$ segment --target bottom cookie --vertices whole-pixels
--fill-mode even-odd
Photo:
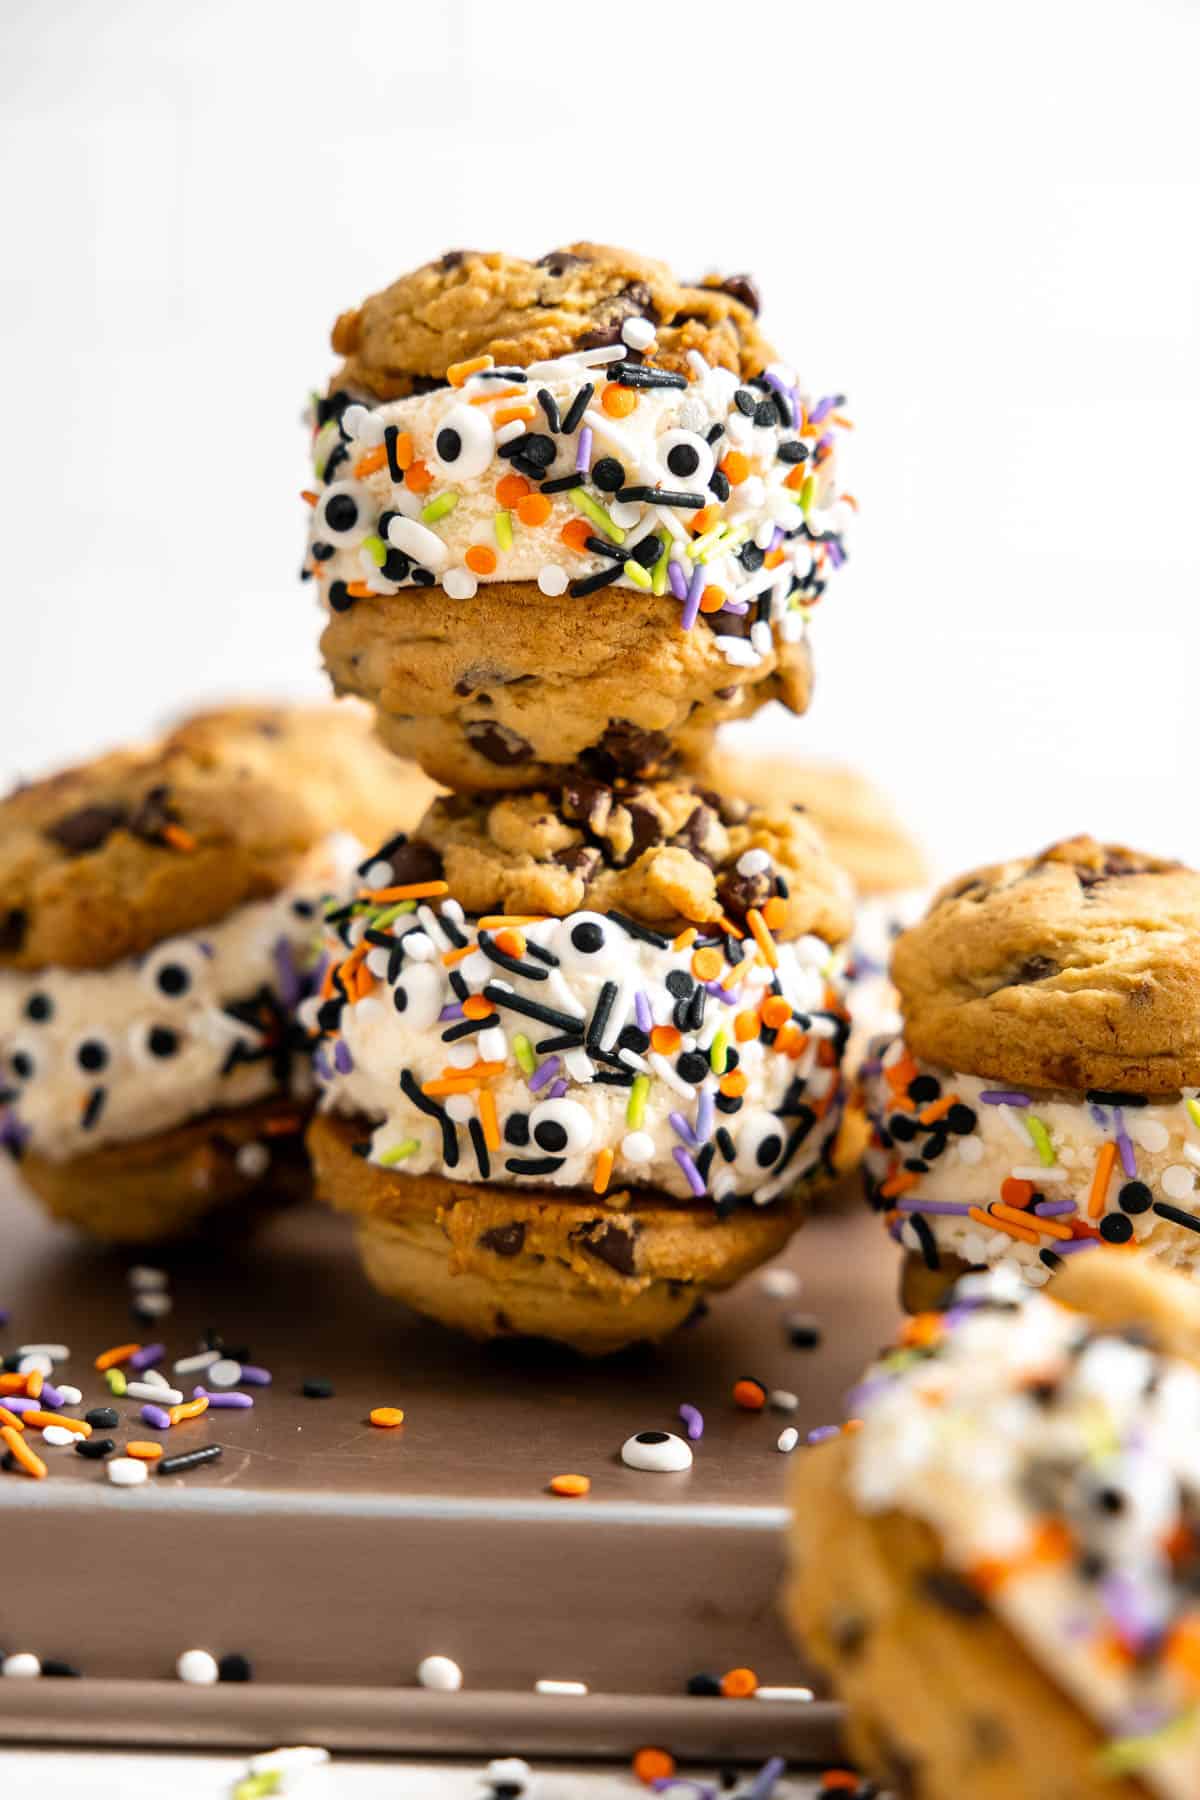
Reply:
[[[113,1243],[150,1242],[186,1234],[219,1211],[232,1221],[233,1211],[253,1201],[288,1202],[308,1196],[311,1181],[301,1139],[305,1116],[294,1104],[269,1099],[251,1106],[212,1113],[148,1138],[110,1145],[84,1156],[58,1161],[28,1153],[19,1162],[22,1177],[48,1213],[96,1238]]]
[[[727,1288],[782,1249],[804,1218],[808,1194],[762,1208],[744,1207],[722,1220],[708,1201],[678,1202],[647,1191],[616,1196],[602,1203],[584,1189],[537,1190],[393,1173],[354,1154],[368,1127],[326,1114],[315,1117],[307,1139],[318,1197],[356,1217],[365,1271],[378,1289],[478,1340],[512,1336],[551,1338],[588,1355],[606,1355],[637,1341],[663,1339],[684,1323],[707,1293]]]
[[[975,1267],[952,1253],[937,1252],[937,1267],[932,1267],[918,1251],[906,1252],[901,1263],[899,1289],[900,1302],[905,1311],[913,1315],[942,1309],[955,1283]]]

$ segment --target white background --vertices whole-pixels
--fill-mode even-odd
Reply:
[[[334,315],[398,273],[450,247],[503,247],[534,256],[580,236],[632,245],[691,271],[750,268],[759,276],[770,336],[819,385],[847,389],[857,426],[850,480],[862,507],[851,567],[832,586],[815,628],[820,692],[808,721],[764,717],[756,732],[776,743],[848,757],[886,781],[948,870],[1084,828],[1166,851],[1200,855],[1200,812],[1191,799],[1200,644],[1197,78],[1200,8],[1186,0],[851,1],[840,4],[538,0],[289,0],[4,0],[0,10],[0,358],[2,362],[0,772],[26,772],[136,732],[190,701],[240,691],[319,692],[315,612],[295,577],[303,531],[303,395],[332,369],[326,334]],[[193,1791],[219,1791],[213,1769]]]

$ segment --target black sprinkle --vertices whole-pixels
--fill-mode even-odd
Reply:
[[[721,1682],[714,1674],[700,1673],[689,1678],[686,1685],[686,1691],[689,1696],[719,1698],[722,1694]]]
[[[486,1180],[490,1175],[490,1161],[482,1124],[477,1117],[472,1116],[468,1121],[468,1128],[481,1177]]]
[[[618,362],[608,366],[606,372],[608,379],[621,385],[646,388],[667,388],[685,390],[688,384],[685,376],[676,372],[647,367],[627,362]]]
[[[617,983],[610,980],[604,982],[599,992],[586,1033],[586,1042],[589,1048],[598,1043],[607,1025],[618,991]]]
[[[399,428],[395,424],[386,426],[384,436],[384,444],[387,456],[389,475],[394,484],[401,484],[404,480],[404,473],[397,460],[396,449],[399,436]],[[328,472],[324,478],[328,482]]]
[[[76,1453],[90,1460],[101,1460],[111,1454],[115,1448],[115,1441],[111,1437],[93,1438],[77,1438],[74,1447]]]
[[[930,1271],[938,1271],[942,1265],[935,1236],[924,1216],[918,1213],[912,1213],[906,1220],[911,1226],[918,1240],[925,1265]]]
[[[1133,1094],[1115,1090],[1088,1090],[1085,1097],[1089,1103],[1100,1105],[1109,1105],[1125,1107],[1145,1107],[1148,1103],[1148,1096]]]
[[[113,1429],[119,1425],[119,1415],[115,1408],[107,1407],[96,1407],[85,1414],[85,1421],[96,1429]]]
[[[561,429],[564,434],[569,435],[577,430],[584,414],[595,392],[594,384],[590,382],[584,385],[574,397],[566,415],[562,419]]]
[[[456,1166],[459,1159],[458,1139],[454,1125],[443,1108],[423,1093],[411,1071],[405,1069],[400,1076],[400,1088],[418,1109],[438,1121],[443,1136],[443,1159],[450,1168]]]
[[[552,394],[546,389],[542,388],[537,391],[537,400],[542,409],[551,432],[558,433],[561,427],[561,419],[557,403]]]
[[[323,1378],[315,1378],[304,1381],[301,1392],[305,1398],[324,1399],[333,1397],[335,1390],[332,1382]]]
[[[44,1659],[41,1663],[41,1672],[44,1677],[59,1678],[80,1678],[81,1672],[79,1668],[67,1662],[57,1659]]]
[[[718,1126],[715,1133],[715,1139],[722,1156],[727,1163],[734,1163],[736,1155],[736,1146],[727,1128],[723,1126]]]
[[[222,1454],[222,1445],[213,1443],[163,1458],[156,1465],[157,1473],[160,1477],[188,1471],[219,1459]]]
[[[483,995],[497,1006],[518,1012],[576,1037],[581,1029],[579,1021],[564,1013],[493,983],[484,986]],[[426,1107],[430,1104],[422,1094]]]
[[[646,942],[658,948],[669,948],[670,939],[620,912],[613,910],[605,915],[620,927],[630,936],[640,941]]]
[[[530,965],[499,949],[488,932],[481,930],[478,934],[478,946],[489,959],[509,972],[519,975],[528,980],[547,980],[547,973],[544,968]]]
[[[570,585],[569,591],[572,597],[585,597],[615,582],[621,574],[621,564],[616,564],[591,576],[574,581]]]
[[[578,472],[572,472],[568,474],[556,477],[541,483],[540,490],[543,494],[551,495],[576,489],[582,485],[582,479]]]
[[[541,1158],[506,1158],[505,1168],[512,1173],[522,1175],[532,1175],[553,1174],[563,1166],[566,1158],[549,1156]]]
[[[253,1680],[253,1669],[249,1660],[243,1654],[231,1653],[221,1657],[218,1662],[218,1677],[221,1682],[245,1683]]]
[[[1200,1232],[1200,1218],[1165,1202],[1155,1202],[1152,1209],[1155,1214],[1191,1231]],[[1104,1224],[1112,1221],[1107,1220],[1102,1223],[1100,1228],[1103,1233]]]
[[[705,504],[703,495],[684,491],[670,490],[641,485],[624,487],[618,492],[617,499],[621,502],[641,502],[673,508],[700,510]]]
[[[803,1349],[815,1349],[820,1345],[822,1334],[816,1321],[809,1319],[795,1319],[788,1325],[788,1340],[792,1348]]]

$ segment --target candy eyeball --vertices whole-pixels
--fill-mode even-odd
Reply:
[[[36,990],[27,997],[23,1009],[24,1018],[32,1024],[39,1025],[48,1023],[54,1015],[54,1004],[50,995],[40,990]]]
[[[706,490],[713,474],[715,465],[712,449],[704,438],[692,431],[676,428],[663,434],[656,445],[658,458],[670,486],[688,491],[702,492]]]
[[[533,1143],[549,1155],[565,1155],[586,1149],[592,1141],[594,1127],[591,1115],[583,1105],[570,1099],[562,1098],[543,1102],[533,1108],[529,1118]]]
[[[644,1431],[628,1438],[622,1447],[621,1459],[630,1468],[648,1472],[680,1472],[692,1467],[693,1454],[687,1443],[676,1435],[659,1431]]]
[[[182,1000],[189,996],[200,982],[207,968],[208,960],[197,944],[185,939],[177,939],[160,946],[145,961],[142,968],[143,977],[157,998],[173,1001]]]
[[[776,1114],[763,1111],[743,1115],[737,1135],[735,1167],[742,1173],[766,1175],[777,1166],[785,1148],[786,1134],[784,1123]]]
[[[443,984],[441,974],[435,966],[426,962],[413,962],[405,965],[393,989],[393,1003],[396,1010],[415,1031],[426,1030],[438,1020],[443,1001]]]
[[[356,481],[337,481],[326,488],[320,497],[313,513],[313,533],[320,541],[340,547],[349,547],[359,544],[372,528],[376,509],[366,489]]]
[[[553,948],[565,968],[593,969],[614,939],[614,928],[602,915],[592,912],[579,912],[569,916],[561,922],[555,934]]]
[[[460,403],[449,410],[435,434],[431,466],[441,475],[450,480],[464,480],[476,477],[483,473],[493,459],[495,452],[495,441],[492,427],[480,408]]]
[[[114,1047],[105,1034],[93,1029],[77,1040],[72,1052],[75,1064],[80,1073],[88,1077],[99,1076],[109,1069],[114,1055]]]
[[[141,1023],[132,1027],[127,1037],[131,1058],[138,1065],[144,1068],[156,1067],[178,1055],[181,1047],[180,1033],[172,1027],[159,1023]]]

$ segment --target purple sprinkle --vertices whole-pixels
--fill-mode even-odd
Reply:
[[[255,1405],[252,1397],[234,1390],[228,1390],[211,1393],[201,1385],[193,1388],[193,1398],[207,1397],[211,1409],[248,1409]]]
[[[697,1147],[699,1141],[689,1121],[678,1111],[673,1111],[668,1114],[669,1122],[677,1134],[685,1144],[691,1147]]]
[[[152,1404],[146,1404],[141,1408],[140,1417],[147,1424],[160,1430],[168,1430],[173,1425],[170,1416],[164,1409]]]
[[[1109,1128],[1109,1122],[1107,1114],[1104,1108],[1092,1103],[1089,1108],[1093,1121],[1103,1130],[1107,1132]]]
[[[703,1435],[704,1425],[703,1417],[698,1409],[688,1403],[682,1403],[678,1410],[680,1419],[685,1423],[688,1438],[693,1441],[699,1441]]]
[[[1032,1210],[1037,1216],[1049,1217],[1076,1212],[1076,1204],[1073,1200],[1062,1199],[1060,1200],[1045,1200],[1035,1205]]]
[[[813,426],[821,423],[834,408],[837,402],[837,396],[829,395],[820,399],[816,406],[808,416],[808,425]]]
[[[917,1212],[951,1216],[968,1216],[970,1209],[966,1204],[905,1198],[901,1197],[896,1203],[898,1210],[905,1212]]]
[[[979,1098],[982,1103],[993,1105],[1005,1104],[1018,1107],[1025,1107],[1031,1104],[1029,1097],[1014,1091],[991,1090],[980,1093]]]
[[[673,1156],[683,1173],[694,1195],[702,1198],[707,1191],[705,1183],[688,1151],[680,1146],[675,1146],[672,1151]]]
[[[830,561],[835,569],[841,568],[846,560],[846,555],[840,542],[834,537],[826,539],[826,551]]]
[[[653,1018],[648,999],[644,991],[639,990],[635,993],[634,1000],[635,1013],[638,1028],[645,1033],[649,1034],[653,1026]]]
[[[696,1121],[694,1129],[697,1138],[701,1143],[706,1142],[712,1133],[715,1111],[714,1097],[710,1089],[706,1086],[701,1089],[698,1101]]]
[[[702,564],[697,564],[695,568],[688,588],[680,621],[681,630],[690,630],[694,625],[699,612],[701,598],[705,584],[705,570]]]
[[[865,1406],[869,1405],[874,1397],[890,1388],[893,1384],[893,1377],[880,1375],[872,1377],[861,1382],[847,1393],[845,1405],[849,1415],[854,1416],[860,1413]]]
[[[528,1087],[533,1092],[537,1092],[548,1083],[553,1081],[560,1071],[561,1065],[560,1057],[556,1056],[548,1057],[528,1079]]]
[[[48,1382],[44,1381],[41,1393],[42,1402],[44,1407],[54,1411],[61,1411],[66,1403],[60,1389]],[[0,1399],[0,1404],[4,1403]]]
[[[1057,1240],[1051,1246],[1053,1254],[1057,1256],[1070,1255],[1082,1251],[1098,1247],[1101,1240],[1088,1237],[1083,1237],[1070,1240]]]
[[[718,611],[722,613],[726,613],[744,616],[749,610],[749,602],[727,599]]]
[[[746,1791],[745,1800],[771,1800],[779,1780],[785,1772],[786,1764],[783,1758],[776,1756],[768,1760]]]
[[[781,527],[777,526],[774,529],[771,541],[768,547],[768,554],[772,553],[780,547],[784,541],[784,533]]]
[[[793,391],[778,377],[769,372],[764,372],[764,379],[783,403],[782,409],[785,415],[784,422],[789,427],[793,427],[795,417],[793,406]]]
[[[273,947],[273,953],[280,999],[285,1009],[293,1010],[301,998],[302,984],[292,945],[285,935],[277,938]]]
[[[704,984],[708,992],[725,1004],[735,1004],[740,996],[721,985],[719,981],[714,980]]]
[[[1132,1143],[1125,1130],[1122,1108],[1114,1107],[1115,1134],[1122,1167],[1126,1177],[1133,1178],[1136,1174],[1136,1159]]]
[[[577,445],[576,464],[576,472],[586,473],[590,467],[590,463],[593,440],[593,430],[588,426],[584,426],[580,432]]]
[[[836,1425],[828,1425],[815,1428],[808,1433],[805,1441],[807,1445],[812,1446],[839,1436],[841,1428]]]
[[[270,1386],[272,1382],[272,1374],[266,1369],[259,1366],[242,1363],[242,1381],[252,1386]]]
[[[465,1016],[462,1004],[457,1002],[443,1007],[439,1013],[438,1022],[443,1023],[460,1020]]]
[[[354,1064],[352,1055],[345,1040],[339,1037],[335,1042],[333,1050],[334,1069],[341,1075],[347,1075],[353,1070]]]
[[[552,1100],[556,1100],[563,1097],[568,1092],[569,1082],[564,1078],[560,1078],[555,1081],[549,1092],[548,1098]]]
[[[18,1414],[35,1410],[41,1410],[41,1402],[39,1398],[32,1398],[21,1395],[5,1395],[0,1401],[8,1410]]]
[[[679,563],[673,559],[668,564],[668,579],[674,596],[681,601],[686,600],[688,589],[687,580]]]
[[[163,1359],[166,1353],[165,1344],[157,1343],[144,1346],[129,1357],[128,1364],[130,1369],[141,1371],[153,1366]]]

